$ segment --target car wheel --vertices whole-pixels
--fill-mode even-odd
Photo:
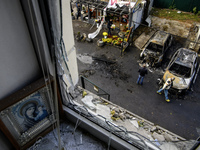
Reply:
[[[140,60],[143,60],[144,59],[144,55],[140,56],[142,55],[139,56]]]

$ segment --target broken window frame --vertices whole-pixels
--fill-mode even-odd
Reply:
[[[162,54],[164,51],[164,46],[151,42],[149,42],[149,43],[146,49],[147,49],[155,53],[159,52],[160,53]],[[154,45],[156,45],[157,48],[155,49],[151,46]],[[158,49],[159,45],[161,47],[159,48],[163,47],[161,48],[163,49]],[[149,47],[150,45],[150,49]]]
[[[187,78],[191,77],[192,73],[192,68],[190,68],[181,64],[175,62],[173,63],[172,64],[169,68],[169,71],[178,76],[182,77]],[[187,70],[189,71],[182,71],[184,70],[188,69]]]
[[[130,149],[136,149],[136,148],[140,149],[144,149],[151,146],[152,149],[160,149],[155,145],[151,143],[153,142],[149,140],[140,135],[142,137],[138,137],[138,134],[139,133],[129,132],[125,129],[122,127],[117,127],[113,124],[109,123],[106,119],[101,116],[96,117],[96,116],[91,115],[88,110],[87,111],[84,107],[76,106],[74,104],[71,100],[69,93],[68,87],[62,79],[62,75],[67,72],[62,71],[62,66],[59,66],[59,59],[56,59],[56,63],[57,63],[55,67],[58,71],[56,75],[57,75],[57,79],[59,82],[59,89],[62,95],[63,102],[62,104],[65,110],[66,118],[68,118],[72,117],[72,120],[77,124],[81,121],[85,123],[83,126],[87,123],[87,128],[92,128],[93,124],[95,126],[95,130],[93,128],[94,134],[98,134],[100,131],[98,130],[104,130],[100,132],[104,132],[102,138],[106,137],[113,142],[124,148],[133,147]],[[51,23],[50,26],[53,31],[45,31],[48,32],[54,32],[50,34],[52,34],[56,37],[50,42],[53,50],[57,51],[56,56],[53,55],[55,51],[51,51],[54,59],[55,58],[62,57],[62,56],[67,57],[67,55],[63,54],[61,54],[61,49],[65,47],[60,45],[59,46],[58,39],[62,35],[57,29],[63,25],[58,24],[60,23],[59,21],[56,29],[55,29]],[[99,123],[100,117],[103,121],[104,119],[103,124],[108,126],[100,126]],[[56,19],[51,16],[53,18],[51,18],[54,22],[60,19]],[[46,21],[45,23],[41,25],[45,25],[44,26],[48,24]],[[55,45],[52,44],[52,43],[54,39]],[[128,135],[133,134],[132,137]],[[71,116],[69,116],[69,113],[71,113]],[[45,27],[45,29],[47,28],[49,27]],[[140,138],[144,138],[143,140]],[[47,2],[49,5],[50,3]],[[57,11],[59,10],[54,10]],[[50,52],[50,47],[49,50]],[[116,132],[115,134],[113,133]]]

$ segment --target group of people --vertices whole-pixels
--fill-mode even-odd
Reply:
[[[168,78],[162,87],[163,88],[161,88],[157,91],[158,95],[159,93],[160,95],[163,90],[164,92],[166,102],[170,102],[168,95],[168,90],[173,86],[173,82],[175,79],[173,76],[172,78]],[[144,63],[143,67],[138,70],[139,74],[139,76],[136,83],[142,85],[143,85],[143,81],[146,74],[148,74],[148,72],[146,68],[146,66]]]

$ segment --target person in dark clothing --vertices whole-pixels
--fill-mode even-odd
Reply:
[[[73,11],[72,4],[70,2],[71,13],[73,13]]]
[[[80,4],[77,4],[77,21],[79,17],[80,15],[81,17],[81,8]]]
[[[108,35],[111,35],[111,29],[112,23],[113,25],[112,19],[109,19],[107,26],[108,30]]]
[[[137,84],[139,84],[139,82],[142,86],[143,84],[143,82],[145,74],[148,74],[145,63],[143,66],[143,68],[139,69],[138,72],[140,73],[139,76],[137,80]]]

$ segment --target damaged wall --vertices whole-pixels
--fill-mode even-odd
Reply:
[[[131,26],[135,26],[135,29],[139,26],[142,21],[144,12],[144,10],[146,2],[141,2],[143,3],[137,4],[139,5],[135,7],[137,8],[133,9],[133,15],[132,19],[133,23],[132,21]]]
[[[67,54],[69,61],[67,61],[72,78],[74,86],[75,85],[78,83],[78,72],[76,54],[76,48],[73,46],[75,45],[74,40],[73,30],[68,30],[71,29],[72,29],[72,24],[71,13],[69,7],[70,9],[70,2],[65,0],[63,0],[62,3],[63,9],[62,7],[63,21],[63,36],[67,53]]]

